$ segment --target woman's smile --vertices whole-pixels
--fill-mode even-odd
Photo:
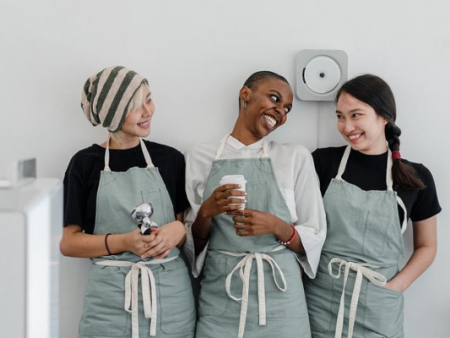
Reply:
[[[272,131],[277,124],[277,120],[272,116],[267,114],[263,114],[264,118],[265,118],[266,124],[269,130],[270,128]]]

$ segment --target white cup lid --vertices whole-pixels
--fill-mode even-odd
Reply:
[[[242,175],[227,175],[222,177],[221,181],[245,181],[244,176]]]

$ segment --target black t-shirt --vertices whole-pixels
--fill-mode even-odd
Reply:
[[[347,182],[353,184],[366,191],[373,190],[387,190],[386,180],[387,160],[388,153],[377,155],[366,155],[357,151],[351,150],[347,165],[342,177]],[[441,211],[433,178],[429,170],[421,164],[415,163],[402,159],[402,161],[412,166],[416,171],[419,177],[425,185],[426,189],[404,190],[400,189],[394,184],[393,188],[404,203],[407,210],[408,217],[413,221],[420,221],[432,217]],[[320,188],[323,196],[324,195],[332,178],[336,177],[341,160],[345,150],[346,146],[341,147],[334,147],[318,149],[312,153],[316,169],[320,182]],[[402,222],[404,216],[402,210],[399,205],[399,214]]]
[[[95,144],[80,151],[73,156],[66,171],[64,179],[64,225],[79,225],[87,233],[92,234],[94,230],[97,193],[100,179],[100,173],[104,168],[105,148]],[[185,163],[184,156],[177,150],[171,147],[153,142],[144,141],[154,165],[159,171],[167,189],[174,207],[174,214],[183,212],[189,205],[185,191]],[[140,145],[133,148],[124,150],[110,149],[110,170],[117,172],[124,172],[133,167],[145,168],[147,165]]]

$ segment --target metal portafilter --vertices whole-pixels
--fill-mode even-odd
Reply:
[[[150,217],[152,216],[154,211],[153,207],[151,203],[144,203],[135,207],[130,214],[132,218],[136,221],[141,230],[141,234],[146,235],[150,235],[150,228],[159,228],[155,222],[151,221]]]

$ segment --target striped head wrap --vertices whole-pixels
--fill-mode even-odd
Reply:
[[[81,106],[88,120],[95,126],[101,124],[111,132],[116,132],[121,128],[128,111],[128,107],[134,95],[143,83],[148,84],[147,80],[135,72],[125,67],[117,66],[105,69],[89,78],[86,82],[83,88]]]

